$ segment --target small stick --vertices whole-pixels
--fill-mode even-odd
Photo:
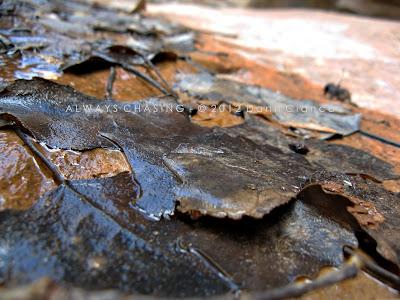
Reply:
[[[370,138],[392,146],[400,148],[400,143],[390,140],[387,139],[377,135],[361,130],[359,130],[359,132],[360,134]]]
[[[362,265],[365,270],[371,273],[375,276],[382,279],[388,283],[392,283],[395,288],[400,289],[400,277],[393,273],[381,267],[374,262],[374,261],[360,255],[355,251],[349,247],[344,247],[344,252],[349,255],[356,256],[362,261]]]
[[[200,64],[194,61],[193,60],[190,56],[186,55],[185,55],[180,59],[182,59],[188,63],[192,66],[199,70],[199,71],[209,73],[213,75],[216,73],[210,70],[209,70]]]
[[[112,100],[113,86],[113,85],[115,81],[116,74],[116,70],[114,66],[111,66],[110,68],[110,72],[107,83],[106,88],[106,99],[108,100]]]
[[[134,74],[148,83],[166,95],[170,95],[170,93],[156,81],[154,79],[143,73],[131,66],[127,65],[122,65],[123,68],[130,72]]]
[[[157,76],[168,90],[169,90],[170,94],[176,98],[177,98],[177,96],[174,92],[170,85],[168,83],[164,78],[159,70],[145,55],[141,55],[148,67],[149,67],[155,72]]]
[[[343,266],[336,271],[331,272],[312,281],[312,282],[304,284],[290,284],[282,288],[273,289],[265,292],[257,293],[253,294],[249,294],[250,299],[268,300],[272,300],[283,299],[301,296],[301,295],[313,290],[331,285],[356,276],[359,270],[359,261],[353,259],[353,260]]]

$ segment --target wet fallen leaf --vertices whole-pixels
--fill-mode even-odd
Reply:
[[[375,250],[386,259],[391,262],[390,267],[395,273],[400,274],[399,266],[400,258],[400,241],[397,233],[397,229],[400,224],[397,216],[399,209],[399,195],[388,191],[379,183],[364,179],[358,175],[352,176],[334,173],[316,173],[311,180],[319,183],[328,193],[332,192],[341,197],[345,197],[354,204],[348,210],[354,216],[358,226],[372,237],[373,241],[369,240],[369,247]]]
[[[244,215],[249,215],[259,218],[275,207],[287,202],[294,196],[312,170],[304,159],[289,154],[285,154],[273,147],[259,147],[243,138],[232,138],[216,129],[210,130],[191,124],[188,117],[176,111],[178,103],[173,100],[161,99],[152,99],[126,104],[116,112],[108,111],[107,107],[115,107],[116,102],[99,100],[82,95],[70,88],[42,80],[33,80],[28,82],[18,81],[4,90],[0,96],[3,103],[3,113],[11,114],[40,141],[51,147],[81,150],[99,147],[115,147],[112,141],[122,148],[135,172],[137,178],[143,189],[143,194],[136,204],[148,214],[155,217],[172,213],[177,199],[183,211],[193,210],[216,216],[228,216],[238,218]],[[155,112],[154,108],[168,107],[168,103],[173,111],[164,112],[163,118],[159,118],[159,112]],[[210,183],[208,179],[211,173],[216,178],[216,182]],[[36,110],[35,114],[25,114],[28,106],[30,112]],[[248,198],[248,202],[240,201],[245,194]],[[85,110],[84,105],[93,105]],[[82,111],[75,111],[77,105]],[[222,191],[220,186],[226,186]]]
[[[195,211],[220,217],[228,215],[233,218],[239,218],[243,215],[261,217],[275,207],[287,202],[296,195],[314,169],[304,158],[294,154],[284,154],[273,146],[258,147],[242,138],[231,138],[219,129],[208,130],[191,124],[188,118],[177,112],[168,113],[161,119],[154,113],[147,111],[139,112],[140,105],[161,105],[156,98],[130,104],[131,113],[122,112],[110,114],[95,108],[78,113],[68,112],[62,106],[89,103],[96,106],[113,105],[111,101],[102,101],[87,97],[76,92],[69,88],[41,80],[35,80],[29,82],[19,81],[4,90],[1,95],[4,111],[14,116],[40,140],[51,146],[78,149],[86,149],[101,146],[115,147],[115,143],[123,149],[135,172],[136,178],[141,185],[144,195],[134,204],[149,216],[157,218],[173,212],[176,199],[180,204],[178,209],[185,212]],[[211,174],[220,180],[220,184],[212,183],[208,180]],[[37,111],[34,116],[24,114],[26,108]],[[44,127],[38,123],[38,118],[49,123]],[[241,201],[242,194],[252,200],[248,202]],[[167,105],[166,99],[162,99],[162,105]],[[169,104],[177,105],[172,99]],[[70,115],[68,120],[61,116]],[[48,127],[53,128],[49,135]],[[36,107],[34,103],[43,103]]]
[[[0,130],[1,149],[2,148],[0,161],[2,165],[0,179],[1,200],[0,205],[0,210],[9,209],[24,210],[30,207],[45,193],[55,188],[56,186],[51,173],[46,167],[30,150],[12,130]],[[42,146],[41,150],[59,169],[60,173],[68,179],[84,179],[108,177],[124,172],[131,172],[130,167],[122,153],[116,150],[95,149],[83,152],[55,149],[49,149]]]
[[[11,209],[26,209],[32,206],[33,204],[40,196],[56,187],[51,174],[41,163],[36,161],[29,149],[23,143],[13,131],[9,130],[0,130],[0,159],[1,169],[0,180],[0,210]]]
[[[226,132],[233,136],[242,135],[260,145],[268,145],[276,147],[285,153],[291,153],[289,146],[291,144],[301,143],[305,142],[310,151],[307,153],[306,158],[316,169],[324,169],[341,173],[364,174],[371,176],[379,181],[395,179],[399,176],[398,170],[390,163],[381,159],[362,150],[333,142],[329,142],[312,139],[304,139],[287,131],[283,131],[281,128],[273,126],[264,120],[252,115],[247,115],[244,124],[237,126]]]
[[[44,276],[90,289],[116,288],[126,292],[136,292],[160,296],[203,296],[220,294],[240,288],[250,291],[262,291],[266,288],[281,287],[291,282],[300,274],[314,274],[324,265],[339,266],[343,261],[342,246],[347,245],[357,246],[357,240],[352,232],[322,214],[317,207],[300,201],[292,202],[276,210],[267,218],[260,220],[245,219],[240,222],[212,219],[195,222],[178,219],[153,222],[145,219],[137,212],[128,208],[131,201],[137,197],[137,190],[123,188],[128,185],[134,187],[131,176],[125,173],[113,177],[100,179],[71,181],[41,198],[35,206],[24,212],[6,212],[2,214],[0,245],[9,249],[2,254],[3,261],[14,261],[14,265],[4,264],[0,266],[0,278],[2,282],[28,283]],[[27,249],[36,256],[24,255]],[[236,265],[238,261],[242,265],[239,270]],[[338,211],[339,218],[345,211]]]
[[[231,103],[238,103],[242,105],[244,110],[250,110],[251,107],[246,107],[247,104],[260,107],[267,111],[272,113],[274,120],[281,123],[286,126],[305,129],[333,134],[348,135],[355,132],[359,129],[359,124],[362,117],[358,114],[353,114],[343,107],[335,105],[326,105],[318,104],[310,100],[294,100],[282,95],[269,90],[254,86],[246,85],[227,80],[219,79],[207,73],[199,74],[182,74],[178,76],[178,80],[176,84],[176,89],[189,95],[194,97],[205,98],[211,100],[222,100]]]
[[[0,62],[12,65],[9,60],[14,60],[16,55],[21,63],[14,65],[13,76],[17,78],[30,79],[34,77],[38,77],[55,79],[61,75],[63,70],[84,72],[97,70],[103,66],[114,64],[123,65],[127,68],[131,68],[135,65],[148,65],[148,61],[158,61],[166,58],[170,59],[178,54],[194,50],[194,35],[180,26],[160,20],[135,14],[123,13],[109,8],[114,5],[130,9],[125,5],[119,6],[118,3],[103,1],[97,5],[91,5],[86,3],[58,2],[50,2],[39,5],[28,1],[25,5],[21,2],[4,1],[1,5],[4,12],[3,27],[0,31],[5,53],[4,57],[0,57]],[[136,8],[142,7],[143,1],[137,1],[132,5]],[[21,29],[13,28],[17,20]],[[120,35],[116,37],[115,33],[119,31]],[[34,18],[25,16],[35,16]]]
[[[0,214],[0,286],[6,286],[0,293],[12,297],[12,287],[34,282],[45,276],[54,280],[27,287],[29,297],[36,287],[47,290],[46,297],[55,291],[65,296],[70,292],[83,297],[104,297],[102,289],[109,288],[111,297],[123,297],[121,293],[147,294],[151,296],[186,297],[220,295],[222,300],[234,297],[275,299],[296,295],[355,276],[360,268],[368,268],[378,278],[397,288],[399,281],[398,196],[394,183],[399,177],[391,164],[363,151],[326,141],[311,139],[350,135],[359,130],[361,117],[358,109],[308,100],[296,100],[267,89],[230,80],[251,75],[237,66],[229,55],[197,52],[193,55],[218,56],[228,64],[221,67],[206,59],[215,70],[231,73],[212,75],[187,55],[195,49],[195,34],[182,27],[131,11],[142,8],[137,0],[121,9],[121,1],[88,1],[92,4],[72,2],[50,2],[40,6],[35,2],[2,1],[1,57],[0,108],[0,125],[9,128],[3,155],[6,170],[0,177],[5,182],[14,173],[7,171],[19,166],[16,183],[30,173],[37,174],[15,188],[2,182],[2,192],[15,198]],[[355,260],[344,260],[343,250],[361,248],[370,256],[372,267]],[[299,76],[292,76],[288,89],[298,98],[310,98],[299,86],[315,87]],[[74,89],[40,79],[12,81],[16,78],[31,79],[35,76],[49,78],[74,87]],[[57,182],[44,191],[46,184],[40,182],[46,175]],[[9,141],[15,131],[26,142],[25,147],[18,139]],[[16,149],[22,156],[17,165],[13,163]],[[325,266],[339,267],[325,276]],[[268,78],[286,79],[284,72]],[[312,281],[303,284],[299,281],[302,275]],[[30,192],[19,197],[15,192]],[[312,99],[321,100],[315,92]],[[24,208],[19,212],[8,208]]]
[[[60,150],[48,149],[42,145],[42,151],[52,162],[56,166],[57,166],[61,174],[67,179],[71,180],[111,177],[124,172],[130,172],[132,171],[129,164],[123,154],[118,150],[108,150],[99,148],[81,152],[69,150]]]

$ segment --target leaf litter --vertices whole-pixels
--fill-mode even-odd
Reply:
[[[2,86],[0,101],[1,126],[15,131],[58,186],[31,198],[31,204],[22,211],[6,210],[0,213],[1,241],[0,283],[8,288],[33,282],[45,276],[60,284],[67,284],[91,290],[116,289],[122,292],[174,297],[210,296],[214,295],[276,299],[303,294],[309,290],[355,276],[361,267],[391,286],[399,289],[399,251],[397,237],[399,207],[398,194],[384,190],[381,181],[398,178],[391,165],[360,150],[312,138],[331,138],[337,135],[348,135],[358,131],[361,116],[339,105],[322,106],[312,100],[295,100],[269,90],[222,79],[207,73],[179,74],[174,82],[166,82],[156,68],[160,60],[180,60],[194,50],[194,34],[181,27],[137,14],[118,13],[103,3],[96,4],[51,2],[47,7],[28,2],[6,2],[1,3],[6,23],[12,11],[20,23],[0,31],[5,63],[20,60],[20,64]],[[71,88],[32,76],[48,77],[50,69],[56,78],[64,71],[81,75],[118,66],[134,74],[164,94],[132,102],[113,101],[112,89],[116,69],[111,69],[105,100],[85,95]],[[35,141],[54,149],[85,151],[99,148],[120,151],[130,165],[104,178],[65,177],[64,162],[58,163],[42,153]],[[206,103],[209,108],[231,105],[235,108],[230,121],[215,121],[212,112],[207,117],[189,107]],[[360,248],[372,257],[373,264],[348,263],[342,253],[344,247]],[[322,279],[316,278],[311,285],[292,284],[301,275],[315,276],[324,266],[341,267]],[[238,109],[243,105],[270,110],[253,113]],[[305,144],[309,151],[299,154],[291,145]],[[285,111],[283,107],[305,107],[297,113]],[[140,67],[150,68],[156,76],[148,76]]]

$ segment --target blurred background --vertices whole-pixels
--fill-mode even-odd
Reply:
[[[173,1],[169,0],[149,0],[148,3],[169,3],[174,2],[202,4],[217,7],[242,7],[265,8],[280,8],[284,7],[303,8],[314,8],[319,9],[339,11],[369,16],[393,19],[400,19],[400,0],[221,0],[217,1],[213,0],[177,0]]]

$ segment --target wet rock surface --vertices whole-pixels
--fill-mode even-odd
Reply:
[[[220,298],[279,299],[298,296],[322,287],[321,293],[335,294],[329,288],[345,285],[344,280],[360,274],[356,279],[367,283],[361,269],[395,289],[399,289],[400,241],[398,237],[400,206],[397,186],[400,164],[396,157],[396,119],[389,117],[383,122],[369,111],[354,107],[351,103],[325,99],[321,87],[298,75],[273,72],[268,67],[247,61],[235,53],[207,52],[205,48],[223,47],[207,33],[194,33],[185,28],[138,12],[143,8],[142,0],[123,7],[102,0],[91,4],[53,2],[47,6],[32,2],[6,2],[2,3],[1,62],[4,66],[0,91],[1,165],[5,167],[0,178],[0,296],[12,298],[17,288],[27,300],[42,295],[57,300],[73,292],[75,298],[168,297],[214,296]],[[257,81],[239,77],[247,72],[267,75]],[[286,93],[278,93],[271,85],[281,86]]]

